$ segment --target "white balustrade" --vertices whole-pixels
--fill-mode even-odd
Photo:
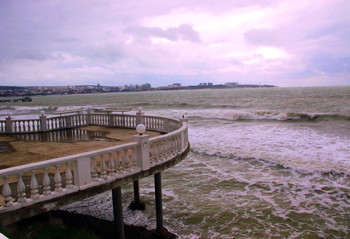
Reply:
[[[0,133],[6,133],[6,121],[2,120],[0,120]]]
[[[147,129],[169,133],[151,138],[146,135],[134,135],[134,142],[93,151],[44,161],[0,170],[3,202],[0,203],[0,213],[3,211],[8,211],[58,197],[66,194],[73,193],[86,188],[111,182],[123,177],[134,174],[171,159],[182,153],[186,150],[188,145],[187,138],[187,123],[183,120],[179,120],[160,117],[146,116],[142,116],[142,121],[145,125]],[[128,115],[114,115],[111,117],[106,114],[90,114],[88,115],[76,115],[70,116],[47,118],[43,115],[41,119],[45,119],[47,130],[54,130],[71,125],[72,127],[85,125],[88,122],[93,125],[100,125],[105,126],[113,122],[113,126],[120,127],[136,127],[136,116]],[[10,119],[14,132],[21,131],[41,131],[40,120],[18,121]],[[1,124],[2,130],[6,129],[6,125]]]

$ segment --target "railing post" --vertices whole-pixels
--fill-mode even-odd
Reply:
[[[142,110],[143,110],[141,106],[140,108],[139,106],[138,111],[136,114],[136,125],[143,124],[143,121],[142,116],[143,114]]]
[[[67,115],[69,116],[65,116],[66,120],[66,128],[70,129],[71,127],[72,129],[72,117],[74,116],[71,115]]]
[[[74,185],[78,186],[82,186],[91,182],[92,180],[91,176],[90,157],[84,157],[77,159],[74,163]]]
[[[41,132],[46,132],[47,130],[47,122],[46,115],[45,115],[42,113],[39,118],[40,120],[40,128]]]
[[[133,137],[133,141],[138,143],[139,147],[138,145],[136,152],[137,162],[137,166],[141,168],[142,171],[147,170],[150,168],[150,163],[149,150],[150,152],[149,145],[149,135],[146,135],[141,134],[137,135],[134,135]]]
[[[13,129],[12,131],[12,120],[10,115],[6,118],[5,125],[5,132],[8,133],[12,133]]]
[[[86,121],[87,125],[91,125],[92,123],[91,110],[89,109],[87,110],[87,114]]]
[[[170,131],[169,128],[169,120],[167,119],[163,119],[163,131],[167,133]]]
[[[108,126],[111,127],[115,127],[116,126],[114,120],[114,118],[112,112],[108,112],[107,116],[108,114]]]

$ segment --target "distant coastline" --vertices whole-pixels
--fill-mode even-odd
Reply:
[[[273,85],[240,84],[232,82],[228,83],[215,85],[212,83],[201,83],[198,85],[183,86],[179,83],[175,83],[171,85],[158,87],[153,87],[148,83],[141,85],[110,86],[92,85],[84,85],[62,86],[22,86],[24,87],[16,86],[0,86],[0,97],[20,97],[29,96],[52,95],[84,94],[99,93],[124,92],[154,91],[165,90],[185,90],[208,89],[223,89],[246,88],[263,88],[278,87]]]

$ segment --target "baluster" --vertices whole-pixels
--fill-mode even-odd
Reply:
[[[170,144],[170,139],[168,139],[164,141],[164,152],[165,158],[163,159],[167,159],[168,157],[168,155],[169,157],[171,153],[170,149],[171,151]]]
[[[63,190],[62,187],[62,180],[59,168],[59,165],[57,165],[55,166],[56,170],[54,178],[55,184],[55,191],[57,192],[61,192]]]
[[[166,147],[165,149],[166,145],[166,140],[162,140],[160,143],[161,152],[160,155],[160,161],[163,161],[166,157]]]
[[[112,153],[109,153],[109,174],[110,176],[114,176],[116,173],[115,164],[114,160],[113,155]]]
[[[100,156],[101,160],[101,178],[104,178],[102,179],[107,180],[108,176],[107,175],[107,167],[104,159],[104,155],[102,155]]]
[[[165,152],[164,147],[164,142],[166,141],[162,140],[164,141],[159,141],[159,147],[160,151],[158,161],[162,161],[164,158],[165,154],[164,150]]]
[[[44,170],[43,185],[43,195],[47,195],[46,196],[51,194],[50,178],[49,177],[48,172],[48,168],[45,168]]]
[[[123,169],[122,165],[121,152],[116,152],[117,154],[117,165],[118,173],[121,173]]]
[[[172,156],[175,155],[175,137],[172,137],[170,140],[170,144],[171,142],[170,147],[170,152]]]
[[[164,147],[163,143],[165,142],[163,141],[159,141],[158,144],[159,144],[158,147],[159,151],[158,152],[158,156],[157,161],[159,161],[157,162],[162,161],[163,156],[164,152],[163,147]]]
[[[171,158],[173,154],[173,142],[174,138],[173,137],[169,139],[168,140],[168,147],[167,145],[168,154]]]
[[[166,148],[168,157],[171,157],[173,153],[173,146],[172,148],[173,144],[173,138],[171,138],[167,140],[167,144]]]
[[[174,157],[176,154],[176,136],[174,136],[171,140],[172,144],[171,145],[171,153]]]
[[[129,154],[130,153],[128,149],[125,150],[124,165],[125,171],[129,172],[131,171],[131,167],[132,165],[130,163],[130,159],[131,161]]]
[[[171,156],[171,139],[166,139],[164,143],[165,143],[165,148],[164,152],[166,156],[164,159],[166,159]]]
[[[153,164],[153,159],[155,154],[154,149],[154,144],[151,144],[150,147],[149,156],[150,160],[150,164]]]
[[[71,170],[71,162],[67,162],[66,165],[66,188],[69,189],[73,188],[74,187],[73,182],[73,178]]]
[[[126,171],[131,172],[132,170],[132,164],[133,166],[132,159],[132,152],[129,151],[131,150],[127,150],[126,153],[126,157],[128,161],[127,163],[128,167],[128,170]],[[131,156],[130,154],[131,152]]]
[[[91,157],[92,163],[92,181],[98,182],[99,181],[98,177],[98,173],[96,159],[95,157]]]
[[[166,148],[165,152],[167,156],[166,159],[169,157],[171,157],[172,151],[171,152],[172,148],[171,147],[172,139],[170,138],[171,139],[167,139],[165,142],[165,150]]]
[[[158,161],[159,154],[158,156],[159,152],[159,142],[158,141],[154,143],[154,158],[153,162],[155,163],[159,162]]]
[[[34,200],[39,198],[38,188],[38,184],[35,174],[35,170],[32,170],[31,179],[30,185],[31,191],[31,199],[35,199]]]
[[[127,150],[123,150],[120,152],[123,152],[124,156],[123,154],[123,158],[121,158],[122,171],[126,171],[127,167]]]
[[[132,166],[136,171],[137,162],[136,151],[136,147],[133,147],[132,150]]]
[[[11,196],[12,192],[10,186],[8,182],[8,176],[7,176],[3,178],[4,183],[3,188],[2,194],[4,198],[4,205],[5,207],[9,207],[13,205],[13,198]]]
[[[174,145],[173,148],[174,146],[173,153],[175,155],[176,155],[178,150],[178,137],[176,137],[178,136],[174,137]]]
[[[17,201],[20,203],[23,203],[27,201],[25,190],[25,184],[24,184],[22,176],[23,176],[23,173],[19,173],[18,176],[18,180],[17,187],[18,197]]]

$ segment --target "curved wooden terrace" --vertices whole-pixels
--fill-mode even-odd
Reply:
[[[151,138],[147,135],[143,134],[144,130],[142,126],[137,127],[140,134],[133,136],[133,142],[84,153],[62,157],[0,170],[2,202],[0,208],[0,224],[4,226],[26,218],[34,216],[106,191],[112,189],[114,219],[116,234],[115,238],[124,238],[121,198],[121,186],[134,182],[135,205],[139,204],[138,180],[154,174],[155,183],[157,226],[157,232],[163,232],[162,198],[161,193],[161,172],[183,160],[187,155],[190,148],[188,140],[188,125],[185,119],[176,119],[144,115],[140,110],[135,115],[117,114],[110,112],[94,113],[87,111],[52,117],[47,117],[43,114],[37,119],[14,120],[10,116],[0,122],[0,134],[21,134],[62,130],[84,126],[104,126],[122,128],[135,128],[139,125],[144,125],[148,130],[162,133],[162,135]]]

